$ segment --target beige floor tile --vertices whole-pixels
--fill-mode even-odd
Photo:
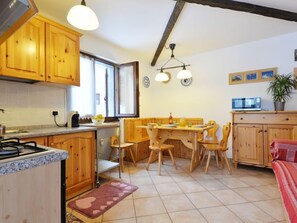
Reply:
[[[190,193],[197,192],[206,191],[206,189],[200,185],[197,181],[191,181],[189,182],[182,182],[178,183],[178,185],[184,193]]]
[[[194,205],[192,203],[185,194],[179,194],[177,195],[160,196],[164,204],[167,211],[168,212],[172,212],[188,210],[195,209]]]
[[[103,221],[103,223],[137,223],[136,218],[131,218],[129,219],[115,220],[107,221]]]
[[[228,205],[227,207],[234,213],[243,221],[247,223],[262,223],[275,222],[276,220],[269,215],[267,214],[259,208],[254,205],[250,203],[246,203],[242,204]]]
[[[262,192],[268,196],[272,198],[280,198],[280,192],[279,188],[277,184],[271,184],[273,185],[258,186],[254,188]]]
[[[237,188],[232,190],[234,191],[247,200],[252,202],[253,201],[258,201],[271,199],[270,197],[258,190],[254,188],[248,187],[244,188]]]
[[[161,214],[159,215],[153,215],[149,216],[137,217],[137,223],[171,223],[170,216],[169,218],[168,214]]]
[[[174,182],[171,176],[168,175],[168,176],[161,175],[163,176],[155,175],[151,175],[151,178],[154,184],[161,184]]]
[[[104,221],[117,220],[121,219],[134,218],[135,216],[135,214],[133,200],[123,200],[117,204],[109,210],[108,211],[104,213],[103,218]]]
[[[239,180],[242,181],[247,184],[251,186],[259,186],[272,184],[275,181],[272,179],[266,178],[259,176],[248,176],[244,177],[240,177]]]
[[[155,185],[157,190],[160,195],[164,195],[181,194],[182,192],[182,190],[178,187],[177,183],[173,183],[175,182],[171,183],[157,184]]]
[[[174,181],[178,183],[181,182],[195,181],[196,180],[189,175],[185,173],[180,173],[178,174],[170,174],[170,175],[173,179]]]
[[[255,202],[253,204],[255,205],[279,221],[281,221],[285,220],[285,216],[283,211],[283,207],[280,199],[274,199],[276,200],[271,200]]]
[[[224,206],[219,206],[221,207],[216,207],[199,209],[199,210],[204,217],[206,219],[208,223],[238,223],[242,222],[236,215],[227,208]]]
[[[169,213],[170,216],[173,223],[207,223],[207,222],[204,218],[199,212],[198,210],[190,210],[186,211],[176,212]]]
[[[230,188],[234,188],[249,187],[249,185],[241,181],[240,180],[233,177],[227,177],[229,178],[224,178],[220,179],[220,183],[221,182],[226,185],[226,186]]]
[[[192,193],[186,194],[187,196],[192,202],[195,206],[197,208],[204,208],[209,207],[220,206],[223,204],[218,200],[209,192],[198,192],[196,193]]]
[[[153,184],[153,182],[149,176],[131,176],[130,179],[131,184],[138,186],[142,185],[146,185]]]
[[[140,185],[142,186],[138,186],[138,190],[136,190],[133,194],[133,198],[138,199],[136,198],[152,197],[159,196],[159,194],[156,189],[155,185]]]
[[[248,201],[233,191],[229,189],[230,190],[223,190],[211,191],[212,194],[225,205],[233,204],[244,203]]]
[[[134,200],[136,215],[137,217],[142,216],[153,215],[166,213],[166,210],[160,197],[153,197],[151,198],[142,198],[136,199]]]
[[[201,184],[206,190],[210,191],[214,190],[218,190],[229,189],[226,185],[220,182],[219,180],[215,179],[213,180],[197,180],[197,182]]]

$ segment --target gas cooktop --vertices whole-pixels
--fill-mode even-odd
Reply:
[[[9,158],[18,157],[24,156],[32,154],[44,152],[48,151],[47,149],[39,147],[36,143],[35,141],[23,142],[21,142],[19,138],[11,138],[7,139],[1,139],[0,142],[0,160],[9,159]]]

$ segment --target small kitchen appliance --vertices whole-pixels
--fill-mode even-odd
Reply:
[[[74,127],[79,127],[79,115],[77,111],[72,111],[68,113],[68,118],[67,127],[71,128]]]
[[[261,110],[261,97],[253,97],[251,98],[233,98],[232,101],[232,110],[239,111],[243,111],[252,110],[256,111],[257,110]]]

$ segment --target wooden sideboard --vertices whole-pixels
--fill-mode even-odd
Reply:
[[[136,161],[142,160],[149,157],[150,152],[149,145],[149,137],[147,133],[146,129],[141,128],[137,128],[137,126],[144,126],[150,123],[157,123],[168,124],[169,120],[168,118],[158,117],[154,117],[150,118],[124,118],[124,136],[125,142],[130,142],[134,143],[133,153]],[[191,159],[192,154],[192,150],[186,147],[180,140],[176,139],[168,139],[165,144],[170,144],[174,145],[173,155],[176,157],[183,158]],[[190,123],[193,125],[199,125],[203,124],[203,118],[183,118],[186,123]],[[180,118],[174,118],[173,121],[179,124]],[[131,160],[131,159],[128,153],[126,159]]]
[[[232,144],[233,145],[232,156],[235,167],[239,164],[254,165],[264,167],[271,167],[270,143],[275,139],[297,139],[297,111],[260,111],[258,112],[232,112],[233,137]]]

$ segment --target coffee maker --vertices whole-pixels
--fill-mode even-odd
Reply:
[[[79,127],[79,115],[77,111],[70,111],[68,114],[68,118],[67,127],[71,128],[74,127]]]

